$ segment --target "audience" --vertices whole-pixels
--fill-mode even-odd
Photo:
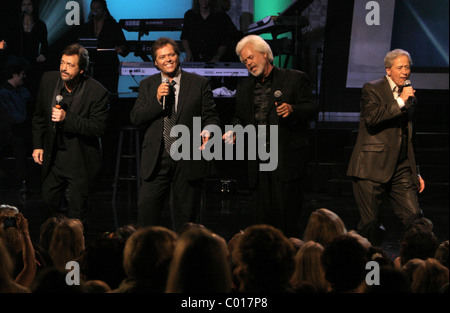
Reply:
[[[301,292],[306,282],[317,292],[328,292],[330,287],[329,284],[325,278],[324,268],[321,260],[324,249],[322,245],[313,241],[308,241],[300,248],[295,257],[296,267],[292,280],[292,284],[297,292]]]
[[[65,270],[67,262],[79,260],[85,248],[85,240],[83,232],[84,228],[82,223],[79,219],[67,218],[55,226],[49,248],[49,254],[54,266],[60,270]]]
[[[0,205],[0,293],[340,293],[448,293],[448,239],[438,245],[431,221],[421,218],[413,221],[402,235],[399,257],[394,262],[381,247],[374,247],[363,237],[354,231],[347,231],[340,217],[328,209],[318,209],[311,214],[303,239],[286,237],[279,229],[269,225],[253,225],[237,233],[228,241],[201,224],[187,222],[178,233],[161,226],[137,228],[130,224],[96,237],[85,246],[84,230],[81,221],[60,215],[48,219],[41,225],[36,250],[30,238],[28,220],[14,206]],[[67,274],[73,270],[65,268],[68,261],[76,261],[80,266],[79,286],[67,284]],[[376,261],[379,266],[379,284],[368,284],[365,279],[368,272],[366,266],[368,261]],[[321,240],[324,245],[309,238]]]
[[[113,293],[144,293],[142,292],[159,293],[164,292],[167,280],[169,265],[173,255],[178,234],[164,227],[156,226],[150,226],[136,230],[128,239],[125,245],[123,259],[123,266],[126,276],[117,289],[112,290]]]
[[[346,234],[338,237],[332,241],[326,246],[322,256],[322,260],[325,270],[325,278],[330,283],[332,292],[339,293],[362,292],[361,288],[362,288],[366,273],[365,267],[368,261],[367,256],[368,250],[362,246],[358,239],[353,236]]]
[[[347,232],[345,225],[341,218],[335,213],[325,208],[320,208],[311,213],[304,234],[303,241],[314,241],[321,244],[324,247],[330,242],[334,239]]]
[[[443,266],[440,262],[433,258],[427,258],[424,262],[420,263],[414,271],[413,276],[412,285],[412,289],[414,293],[439,293],[444,286],[449,283],[449,269]]]
[[[438,245],[438,241],[427,219],[419,218],[411,224],[411,226],[406,230],[401,239],[399,251],[399,255],[394,262],[396,267],[400,268],[406,264],[410,259],[417,258],[425,260],[428,258],[434,258]]]
[[[110,289],[114,289],[118,288],[120,284],[126,276],[123,267],[123,258],[124,244],[120,239],[113,237],[104,237],[102,236],[95,239],[89,244],[88,244],[83,252],[79,262],[81,274],[84,281],[91,281],[91,285],[96,281],[103,281]]]
[[[397,269],[392,266],[380,266],[380,283],[371,285],[366,287],[364,291],[366,293],[412,293],[411,284],[406,274],[401,270]]]
[[[15,282],[24,287],[30,287],[35,277],[37,270],[37,265],[35,255],[35,251],[30,236],[28,224],[28,220],[24,217],[22,213],[16,213],[15,210],[9,209],[5,210],[3,208],[0,212],[0,239],[2,239],[5,247],[13,262],[13,277],[15,277]]]
[[[230,263],[229,261],[227,245],[224,239],[203,227],[194,227],[186,228],[180,235],[177,240],[173,257],[170,266],[166,290],[167,293],[225,293],[230,292],[232,287]]]
[[[264,292],[281,293],[294,291],[290,281],[295,269],[295,250],[293,244],[283,234],[280,230],[268,225],[254,225],[245,229],[237,244],[233,258],[237,264],[235,272],[239,281],[239,292],[253,293]]]
[[[434,258],[437,260],[443,265],[448,268],[449,264],[449,240],[445,240],[447,241],[442,242],[437,249]]]

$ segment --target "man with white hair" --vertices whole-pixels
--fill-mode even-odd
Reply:
[[[278,129],[278,145],[274,147],[270,141],[268,132],[263,134],[259,133],[258,136],[266,136],[265,145],[267,149],[278,149],[278,167],[272,171],[258,171],[261,160],[248,160],[248,173],[249,185],[253,192],[253,205],[255,216],[254,223],[264,223],[272,225],[280,229],[288,236],[299,237],[298,221],[303,200],[302,181],[306,174],[309,153],[307,136],[308,122],[316,117],[319,108],[315,103],[309,79],[305,73],[297,70],[279,68],[273,65],[274,58],[270,47],[265,40],[256,35],[247,35],[236,45],[236,52],[242,62],[247,68],[251,76],[240,83],[236,92],[236,106],[235,115],[232,120],[232,124],[245,126],[249,125],[269,127],[275,125]],[[233,132],[227,132],[224,136],[225,142],[229,143],[233,142]]]

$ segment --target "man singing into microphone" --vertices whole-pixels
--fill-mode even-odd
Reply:
[[[408,52],[400,49],[388,52],[384,60],[387,75],[380,79],[366,84],[362,87],[360,122],[358,135],[346,174],[353,177],[353,189],[355,198],[358,205],[361,218],[358,227],[359,233],[366,238],[375,246],[381,246],[385,229],[381,223],[380,210],[384,196],[387,195],[394,211],[405,226],[423,213],[419,207],[417,192],[422,192],[425,187],[425,182],[421,177],[416,163],[413,148],[413,133],[411,117],[414,109],[415,98],[413,89],[408,80],[411,72],[411,58]]]
[[[269,134],[258,134],[258,136],[266,136],[266,149],[278,149],[278,167],[273,171],[259,171],[258,160],[248,160],[248,175],[249,185],[253,192],[254,223],[263,223],[270,224],[280,229],[289,237],[297,237],[301,235],[298,223],[303,199],[302,180],[306,175],[309,154],[307,132],[309,121],[315,118],[318,112],[318,107],[315,103],[309,79],[305,73],[297,70],[281,69],[273,65],[274,58],[270,46],[259,35],[247,35],[236,45],[236,52],[242,62],[247,68],[251,76],[239,84],[236,94],[236,109],[232,124],[245,126],[250,125],[257,127],[261,125],[269,126],[275,124],[278,128],[278,147],[269,141]],[[226,132],[223,137],[226,143],[233,143],[233,132]]]
[[[204,144],[210,138],[204,130],[202,134],[194,132],[194,126],[202,129],[208,125],[219,125],[220,121],[215,105],[211,89],[207,78],[191,73],[183,71],[180,67],[180,51],[177,43],[173,40],[162,36],[152,45],[152,59],[156,66],[161,72],[148,77],[141,81],[136,102],[130,114],[130,119],[133,124],[145,128],[145,134],[142,146],[141,169],[142,184],[138,206],[138,222],[140,226],[161,225],[161,216],[166,195],[170,192],[172,201],[174,230],[178,231],[186,222],[196,222],[199,211],[203,179],[212,173],[211,163],[204,160],[194,160],[190,151],[191,158],[176,161],[172,156],[171,148],[176,138],[170,136],[170,131],[174,125],[184,125],[192,136],[190,140],[193,142],[195,136],[202,136]],[[195,125],[193,117],[200,117],[202,125]]]
[[[57,213],[61,208],[62,200],[67,189],[68,216],[85,222],[87,211],[87,203],[88,195],[92,192],[101,164],[101,146],[100,137],[104,133],[108,111],[108,92],[101,84],[84,74],[88,68],[89,58],[88,51],[79,44],[71,44],[63,50],[60,65],[60,71],[46,72],[41,81],[33,121],[33,158],[36,163],[42,165],[42,197],[47,210],[47,217]]]

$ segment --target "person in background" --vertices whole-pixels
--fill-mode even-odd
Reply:
[[[128,55],[128,51],[126,47],[126,39],[120,26],[112,16],[109,11],[105,0],[92,0],[90,6],[89,21],[82,27],[80,37],[87,38],[97,38],[97,50],[90,50],[92,77],[98,81],[107,88],[110,93],[117,93],[119,74],[119,55],[124,57]]]
[[[192,8],[185,13],[182,32],[180,38],[183,44],[186,55],[184,62],[212,62],[226,61],[223,58],[230,44],[231,36],[230,38],[229,24],[231,21],[228,15],[221,9],[220,4],[217,0],[192,0]]]
[[[29,90],[24,86],[29,68],[29,62],[25,59],[14,56],[10,56],[6,64],[5,69],[6,82],[0,85],[0,138],[1,148],[7,151],[11,147],[15,159],[17,178],[20,185],[20,195],[25,195],[28,191],[28,178],[29,180],[27,159],[30,154],[31,141],[30,143],[31,132],[30,125],[26,124],[33,112],[29,112],[31,97]]]

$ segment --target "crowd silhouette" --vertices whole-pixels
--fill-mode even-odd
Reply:
[[[438,243],[430,220],[422,218],[415,220],[402,235],[399,256],[393,261],[381,247],[372,246],[368,240],[352,230],[347,230],[343,221],[336,213],[322,207],[311,213],[304,233],[295,238],[287,238],[280,229],[264,224],[252,225],[237,233],[228,241],[218,234],[201,224],[187,223],[177,232],[161,226],[136,227],[132,225],[126,225],[86,242],[82,223],[77,219],[57,215],[46,220],[41,226],[38,238],[30,238],[28,219],[13,206],[2,205],[0,212],[0,293],[200,293],[276,293],[448,293],[448,240]],[[371,283],[367,279],[368,271],[366,266],[370,260],[379,264],[379,283]],[[72,268],[66,264],[75,260],[79,266],[79,284],[67,284],[66,279]]]

